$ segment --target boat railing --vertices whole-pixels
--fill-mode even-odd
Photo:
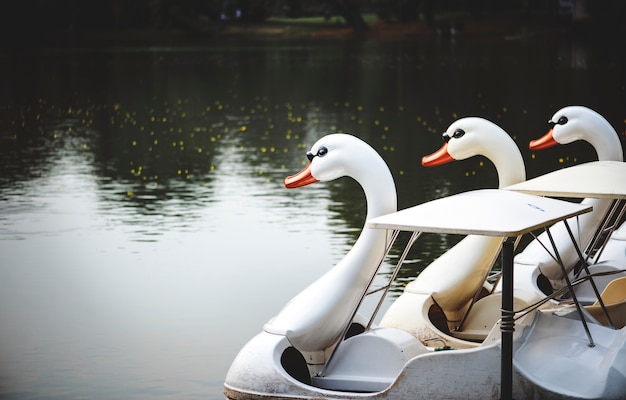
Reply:
[[[371,289],[374,281],[379,271],[382,264],[383,264],[401,231],[399,230],[394,230],[389,240],[381,257],[378,262],[378,266],[372,275],[368,284],[353,312],[349,321],[344,328],[339,340],[332,351],[323,368],[318,374],[318,376],[325,376],[328,367],[331,363],[339,347],[346,336],[365,298],[374,294],[382,292],[377,304],[371,314],[365,327],[365,330],[369,330],[382,306],[386,297],[396,278],[400,269],[404,262],[411,247],[421,234],[421,232],[412,232],[408,242],[386,284],[375,289]]]
[[[615,200],[612,205],[603,222],[586,250],[587,257],[584,259],[586,263],[593,259],[597,264],[612,234],[624,221],[626,213],[626,200]]]
[[[569,286],[563,286],[540,300],[514,312],[515,316],[514,319],[517,320],[523,317],[529,313],[539,308],[543,305],[555,299],[560,304],[572,303],[571,299],[565,299],[561,296],[565,296],[569,294],[570,290]],[[594,278],[606,276],[619,275],[625,273],[626,269],[622,269],[618,270],[614,270],[598,272],[594,272],[588,275],[582,276],[571,281],[571,286],[574,288]]]
[[[413,232],[393,271],[390,276],[389,281],[383,286],[372,290],[368,289],[365,293],[361,301],[366,297],[377,293],[383,290],[383,294],[380,296],[379,300],[374,309],[366,327],[366,329],[370,329],[382,305],[402,266],[407,256],[410,249],[416,240],[421,236],[421,232]],[[396,238],[400,231],[396,231],[395,238]],[[371,286],[373,281],[370,281],[370,288]],[[382,263],[381,261],[379,268]]]

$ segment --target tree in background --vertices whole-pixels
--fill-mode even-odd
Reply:
[[[432,28],[437,20],[452,15],[460,19],[497,17],[501,15],[517,15],[521,18],[530,18],[536,15],[546,15],[569,19],[575,22],[586,20],[587,25],[600,32],[608,30],[621,29],[623,17],[626,13],[626,1],[622,0],[470,0],[132,0],[22,0],[2,2],[0,17],[1,45],[6,48],[33,45],[50,38],[65,38],[73,41],[85,33],[102,30],[152,29],[161,31],[173,29],[186,31],[192,34],[209,35],[230,24],[240,23],[263,23],[273,16],[296,18],[315,16],[328,19],[332,16],[340,16],[358,34],[366,32],[370,28],[363,17],[364,13],[373,14],[388,23],[425,23]]]

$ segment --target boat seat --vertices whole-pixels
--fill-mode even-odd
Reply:
[[[501,292],[498,292],[482,298],[473,305],[462,326],[462,330],[451,332],[452,336],[465,340],[480,342],[484,341],[487,336],[490,332],[495,324],[500,320],[501,316],[502,297]],[[517,296],[514,296],[514,310],[518,310],[529,306],[531,303]]]
[[[620,329],[626,325],[626,276],[612,280],[601,293],[601,297],[603,301],[615,328]],[[593,305],[584,307],[586,310],[603,325],[608,325],[608,322],[604,313],[598,301],[596,301]]]

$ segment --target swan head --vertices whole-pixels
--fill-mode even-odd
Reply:
[[[367,173],[382,169],[388,169],[376,151],[363,141],[349,134],[330,134],[318,140],[306,154],[309,161],[308,165],[297,174],[285,178],[284,183],[287,188],[295,188],[318,182],[324,182],[348,176],[360,181]]]
[[[422,166],[436,166],[456,160],[462,160],[479,155],[486,157],[494,164],[498,172],[501,187],[520,182],[525,180],[525,168],[521,154],[516,144],[504,130],[494,123],[479,117],[466,117],[458,120],[451,124],[442,136],[445,144],[437,151],[422,158]]]
[[[580,140],[587,141],[595,148],[599,158],[605,160],[622,161],[623,157],[618,134],[608,121],[598,113],[593,110],[583,106],[567,106],[557,111],[548,122],[551,127],[545,135],[538,139],[534,140],[529,143],[530,150],[538,150],[545,149],[560,144],[568,144]]]
[[[451,124],[442,135],[444,142],[443,146],[436,152],[422,158],[422,166],[434,166],[457,160],[463,160],[478,155],[482,155],[486,156],[493,152],[494,148],[498,147],[505,137],[509,139],[508,134],[497,125],[485,119],[476,117],[469,117],[460,119]]]
[[[317,182],[325,182],[344,177],[350,177],[357,181],[363,188],[368,199],[368,211],[376,209],[380,205],[382,209],[395,211],[396,203],[396,190],[394,181],[388,167],[380,155],[369,145],[357,137],[344,133],[340,134],[330,134],[323,137],[316,142],[307,153],[308,165],[296,174],[285,178],[284,185],[288,188],[297,188]]]

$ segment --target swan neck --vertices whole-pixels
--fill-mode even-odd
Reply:
[[[379,156],[370,166],[370,168],[360,168],[349,175],[358,182],[363,189],[366,199],[367,209],[366,220],[397,211],[397,200],[396,189],[393,177],[386,164]]]
[[[622,145],[616,135],[615,137],[616,140],[612,141],[604,141],[601,143],[591,143],[596,151],[599,161],[623,161]]]
[[[602,117],[591,119],[588,125],[583,125],[575,136],[579,139],[586,141],[591,144],[595,150],[600,161],[623,161],[623,155],[622,144],[616,131],[608,121]]]
[[[522,182],[526,180],[525,166],[521,154],[517,148],[506,151],[507,147],[502,147],[493,154],[489,155],[488,157],[493,163],[497,171],[499,182],[499,188],[503,188],[515,184]]]
[[[391,182],[386,184],[378,185],[378,188],[363,187],[366,198],[367,209],[366,220],[397,211],[397,202],[395,185]]]

